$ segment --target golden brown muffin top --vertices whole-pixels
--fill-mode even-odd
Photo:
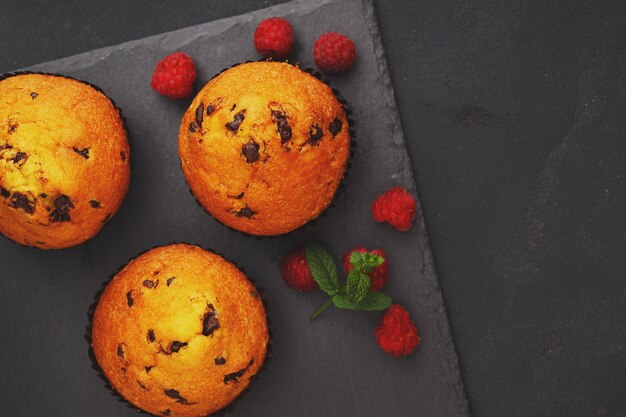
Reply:
[[[157,415],[186,416],[203,416],[225,407],[245,389],[264,363],[268,341],[268,331],[265,312],[261,299],[253,286],[239,269],[221,257],[198,247],[184,244],[174,244],[151,250],[135,258],[115,276],[105,289],[97,305],[92,324],[92,345],[97,361],[114,388],[136,406]]]
[[[344,108],[327,85],[315,77],[288,63],[266,61],[241,64],[222,73],[205,85],[195,98],[183,118],[179,134],[179,151],[185,176],[193,193],[204,208],[224,224],[247,233],[259,235],[275,235],[289,232],[317,217],[331,202],[342,179],[349,156],[350,134]]]
[[[76,245],[94,236],[117,211],[128,189],[130,176],[129,149],[126,133],[118,110],[103,93],[86,84],[66,77],[35,74],[24,74],[9,77],[0,81],[0,232],[19,243],[45,248],[61,248]]]

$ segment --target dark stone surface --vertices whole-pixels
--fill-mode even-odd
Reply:
[[[626,9],[623,1],[584,2],[496,1],[377,1],[377,12],[435,258],[461,362],[467,391],[474,416],[619,416],[626,410],[625,304],[626,192],[623,178],[626,173],[625,118]],[[242,0],[185,1],[185,6],[165,1],[80,1],[63,2],[3,0],[0,4],[0,72],[247,11],[279,2]],[[63,349],[82,359],[84,345],[45,338],[29,323],[8,325],[5,319],[0,326],[6,339],[29,338],[29,346],[8,344],[16,349],[2,352],[3,364],[19,359],[29,365],[29,370],[3,369],[0,402],[14,412],[34,409],[20,396],[48,401],[48,410],[64,410],[80,416],[81,409],[64,399],[84,396],[86,391],[68,392],[63,387],[32,384],[39,372],[56,373],[59,381],[69,381],[78,374],[90,377],[81,364],[47,361]],[[78,252],[86,258],[73,267],[88,271],[96,265],[99,274],[36,281],[44,288],[34,289],[17,266],[3,269],[1,288],[4,293],[43,291],[51,297],[39,299],[31,314],[44,323],[47,310],[60,305],[52,332],[81,334],[84,324],[74,316],[83,315],[87,300],[75,300],[131,255],[120,252],[101,252],[94,240]],[[41,275],[65,269],[63,255],[20,249],[41,260]],[[123,222],[121,214],[101,235],[102,244],[118,244],[113,225]],[[11,264],[11,258],[4,251],[9,242],[2,242],[1,262]],[[163,243],[172,237],[164,234],[151,241]],[[131,243],[138,251],[145,249],[135,237]],[[84,401],[101,396],[98,387]],[[129,214],[125,224],[132,227]]]

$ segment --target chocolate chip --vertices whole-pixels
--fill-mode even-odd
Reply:
[[[105,224],[111,219],[112,215],[111,213],[107,213],[101,222],[103,224]]]
[[[154,367],[152,366],[147,366],[144,368],[147,374],[148,372],[149,374],[150,370]]]
[[[121,151],[120,152],[120,156],[122,161],[126,161],[126,156],[125,152]]]
[[[333,136],[334,137],[341,131],[343,124],[341,120],[337,118],[335,118],[329,125],[329,130]]]
[[[164,390],[164,392],[167,396],[176,400],[176,402],[187,405],[189,404],[188,402],[177,390],[173,389],[166,389],[168,390]]]
[[[233,104],[230,110],[231,111],[233,111],[236,107],[237,105],[235,104],[237,103]]]
[[[212,304],[208,304],[209,311],[204,315],[203,320],[203,328],[202,333],[204,336],[208,336],[212,334],[216,330],[220,327],[219,321],[215,310]]]
[[[177,353],[183,347],[187,346],[189,344],[186,342],[173,341],[170,346],[169,351],[171,353]]]
[[[17,129],[18,128],[18,124],[17,123],[12,123],[14,124],[10,124],[8,127],[7,133],[10,134],[14,133]]]
[[[126,295],[128,307],[132,307],[134,303],[133,294],[133,290],[129,290]]]
[[[156,281],[148,280],[144,280],[143,282],[143,286],[147,288],[156,288],[156,287],[158,284],[158,280]]]
[[[210,104],[207,107],[206,112],[207,116],[211,114],[215,109],[216,107],[214,105]]]
[[[286,115],[284,113],[277,110],[272,110],[271,113],[272,118],[274,121],[278,121],[286,119]]]
[[[254,359],[252,358],[246,367],[236,372],[230,373],[225,375],[223,380],[224,384],[228,384],[230,382],[239,383],[238,379],[242,377],[245,373],[252,365],[254,363]]]
[[[220,356],[221,357],[216,357],[214,360],[215,365],[219,365],[218,366],[226,364],[226,359]]]
[[[33,100],[38,96],[38,93],[34,92],[30,92],[32,93],[30,95]]]
[[[195,122],[191,122],[189,126],[189,131],[193,133],[197,132],[198,128],[198,126]]]
[[[260,297],[259,293],[256,290],[252,289],[254,290],[250,290],[250,293],[253,298],[258,300]]]
[[[51,222],[64,222],[71,221],[71,218],[69,214],[70,209],[74,208],[74,205],[71,200],[67,195],[62,194],[54,200],[54,204],[55,210],[50,214],[49,218]]]
[[[241,192],[241,193],[234,197],[237,199],[242,199],[244,195],[244,192]]]
[[[0,146],[0,151],[8,149],[12,149],[14,147],[6,142],[1,145]]]
[[[286,115],[283,113],[272,109],[271,115],[272,113],[272,118],[277,124],[277,129],[279,134],[281,138],[281,143],[283,144],[290,140],[292,136],[292,130],[288,123]]]
[[[26,213],[30,214],[34,213],[34,204],[29,201],[26,195],[19,192],[15,192],[11,197],[10,202],[10,206],[17,209],[23,209]]]
[[[167,410],[162,411],[163,416],[170,416],[171,412],[169,409],[165,409]]]
[[[81,150],[75,147],[73,147],[73,151],[79,155],[86,159],[89,159],[89,148],[85,148]]]
[[[90,200],[90,203],[91,207],[95,209],[100,208],[100,204],[99,201],[95,200]]]
[[[42,198],[47,198],[47,194],[45,193],[41,193],[38,195]]]
[[[315,123],[310,127],[309,135],[308,144],[309,142],[312,146],[316,146],[323,136],[324,135],[323,131],[321,127]]]
[[[150,343],[151,343],[155,341],[155,335],[154,330],[150,329],[149,331],[148,329],[147,338]]]
[[[172,278],[168,278],[166,282],[166,285],[169,287],[172,282],[175,278],[176,277],[170,277]]]
[[[235,215],[238,217],[242,217],[251,218],[257,213],[251,209],[246,205],[245,207],[236,212],[235,211]]]
[[[204,114],[204,105],[203,103],[199,103],[201,104],[196,108],[195,115],[195,120],[198,126],[201,127],[202,127]]]
[[[225,125],[226,128],[232,132],[237,132],[239,128],[245,117],[244,112],[245,111],[241,111],[237,113],[236,113],[233,120]]]
[[[137,384],[144,390],[148,389],[146,387],[141,381],[137,380],[136,379]]]
[[[28,157],[26,153],[22,152],[17,152],[15,156],[12,158],[11,159],[12,162],[17,164],[18,163],[23,160],[26,160]]]
[[[120,343],[117,348],[117,356],[121,358],[125,358],[124,345]]]
[[[259,158],[259,144],[251,140],[242,146],[242,153],[245,157],[248,163],[252,163],[256,162]]]
[[[10,192],[6,189],[2,187],[0,187],[0,196],[5,197],[3,198],[8,198],[10,196]]]
[[[278,125],[278,132],[281,138],[281,143],[283,144],[290,140],[292,136],[292,132],[291,128],[286,121],[284,122],[279,122]]]

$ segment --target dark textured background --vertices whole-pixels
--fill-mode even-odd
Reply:
[[[468,395],[474,416],[617,416],[626,414],[626,277],[626,183],[626,6],[625,2],[455,1],[376,1],[378,15],[433,250],[464,375]],[[277,1],[187,1],[178,3],[162,1],[29,1],[3,0],[0,4],[0,72],[271,5]]]

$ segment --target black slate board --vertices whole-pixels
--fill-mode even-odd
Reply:
[[[274,357],[267,369],[232,411],[232,415],[313,416],[469,416],[453,344],[421,214],[410,233],[401,233],[371,220],[369,205],[378,194],[396,184],[403,185],[417,195],[372,4],[368,1],[302,0],[246,15],[212,22],[35,66],[31,70],[62,73],[99,85],[123,110],[131,136],[133,176],[129,194],[117,217],[95,239],[76,248],[59,251],[44,251],[19,246],[5,239],[0,241],[0,313],[6,342],[0,360],[0,400],[5,416],[108,416],[137,415],[110,395],[92,370],[83,336],[87,324],[86,311],[101,283],[121,265],[143,250],[175,241],[185,241],[213,248],[235,262],[266,291],[274,343]],[[310,51],[314,38],[327,31],[340,30],[355,40],[360,57],[350,74],[328,77],[349,102],[357,125],[356,150],[343,192],[326,215],[310,226],[284,237],[258,240],[230,230],[206,215],[190,195],[179,166],[176,138],[181,116],[188,102],[172,102],[153,93],[149,87],[150,72],[156,60],[177,49],[189,53],[198,62],[198,87],[223,68],[257,57],[250,38],[257,23],[268,16],[285,16],[296,27],[298,43],[292,60],[312,68]],[[314,240],[321,241],[337,255],[356,245],[384,248],[390,256],[391,276],[386,291],[411,311],[424,341],[411,358],[391,358],[377,348],[372,334],[381,314],[331,310],[312,324],[307,317],[324,299],[321,293],[302,295],[289,290],[279,278],[278,261],[291,247]]]

